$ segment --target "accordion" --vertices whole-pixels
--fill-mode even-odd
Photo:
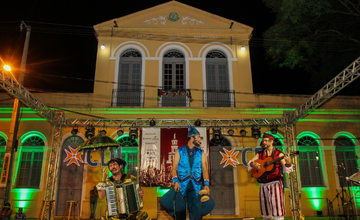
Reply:
[[[123,214],[127,214],[139,211],[143,208],[142,199],[139,195],[138,190],[139,192],[139,185],[132,182],[121,184],[117,186],[110,185],[105,187],[107,207],[108,209],[108,216],[112,217],[113,216],[117,216]]]

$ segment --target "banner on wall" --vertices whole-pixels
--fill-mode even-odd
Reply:
[[[177,149],[187,144],[187,138],[188,128],[143,128],[141,133],[140,152],[140,168],[139,181],[141,186],[163,186],[170,187],[172,184],[172,174],[171,174],[173,159]],[[208,156],[208,149],[207,132],[206,128],[197,128],[203,138],[201,146]]]
[[[1,174],[0,183],[0,187],[6,187],[8,177],[8,173],[10,165],[10,160],[11,154],[9,153],[5,153],[3,165],[3,168]]]

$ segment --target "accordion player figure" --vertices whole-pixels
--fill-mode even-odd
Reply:
[[[112,177],[107,178],[106,166],[102,171],[102,181],[95,186],[97,187],[100,199],[106,198],[107,209],[105,219],[108,220],[146,220],[150,219],[145,211],[141,211],[142,207],[142,198],[144,193],[136,182],[136,177],[128,174],[123,173],[123,169],[127,164],[124,160],[117,158],[113,158],[108,162],[108,166],[109,170],[112,174]]]

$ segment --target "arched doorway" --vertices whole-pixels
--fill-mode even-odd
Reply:
[[[235,207],[234,186],[233,167],[231,166],[224,167],[220,164],[222,157],[219,151],[224,151],[223,148],[226,148],[227,150],[231,150],[231,144],[225,137],[221,137],[217,140],[213,138],[210,142],[210,160],[211,188],[211,196],[216,202],[215,207],[211,213],[211,215],[235,215]]]
[[[121,149],[121,158],[125,160],[128,164],[125,168],[125,173],[138,177],[139,157],[139,145],[137,139],[133,140],[128,136],[130,135],[124,135],[120,137],[116,140],[120,143]]]
[[[58,181],[59,181],[58,190],[58,194],[56,204],[56,216],[63,216],[66,208],[66,201],[71,200],[75,201],[79,201],[80,206],[81,204],[82,187],[83,181],[83,176],[84,164],[80,163],[80,167],[75,163],[70,163],[73,161],[67,160],[69,155],[65,151],[71,152],[70,148],[74,149],[78,148],[80,144],[84,141],[81,137],[75,135],[69,137],[63,142],[60,160],[60,171]]]

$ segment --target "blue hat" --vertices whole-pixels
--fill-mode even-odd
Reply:
[[[199,131],[194,127],[192,125],[188,125],[189,130],[188,133],[188,137],[197,136],[195,135],[200,135]]]

